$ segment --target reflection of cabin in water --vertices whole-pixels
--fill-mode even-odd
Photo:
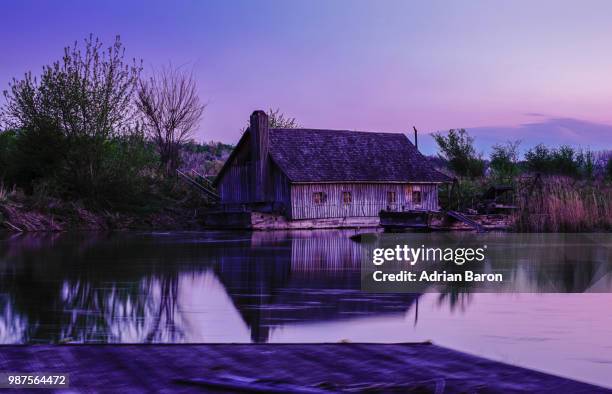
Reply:
[[[244,321],[250,329],[251,337],[254,342],[267,342],[270,338],[271,330],[321,322],[339,321],[356,318],[403,316],[418,302],[419,294],[401,293],[378,294],[361,291],[361,268],[362,251],[359,244],[352,241],[343,230],[326,230],[320,233],[316,230],[311,232],[253,232],[243,241],[212,250],[216,261],[215,272]]]
[[[255,111],[250,118],[250,125],[220,172],[214,183],[219,192],[221,200],[219,216],[208,215],[209,224],[239,224],[244,222],[253,227],[266,227],[271,223],[277,223],[279,227],[331,227],[347,225],[377,225],[379,211],[438,210],[438,185],[451,179],[434,169],[404,134],[329,130],[268,128],[268,115],[261,111]]]

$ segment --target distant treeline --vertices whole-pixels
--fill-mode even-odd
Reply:
[[[505,143],[494,145],[488,158],[477,152],[474,146],[474,140],[465,129],[451,129],[446,133],[436,132],[433,136],[439,148],[439,154],[437,158],[432,158],[435,164],[445,167],[458,177],[477,178],[485,176],[491,177],[500,181],[509,181],[521,173],[538,173],[548,175],[559,175],[582,179],[607,179],[612,180],[612,150],[606,151],[595,151],[563,145],[557,148],[547,146],[540,144],[527,150],[522,159],[519,152],[520,141],[509,141]]]
[[[493,146],[490,156],[486,159],[474,149],[474,140],[465,129],[453,129],[446,133],[437,133],[433,135],[439,147],[439,156],[431,159],[435,166],[458,180],[450,189],[452,198],[447,198],[441,193],[443,207],[469,211],[476,208],[484,192],[492,186],[504,185],[513,187],[512,203],[517,207],[514,212],[516,229],[521,231],[566,232],[604,230],[612,230],[612,151],[593,152],[587,149],[578,149],[565,145],[554,149],[540,144],[526,151],[523,158],[519,158],[520,142],[514,141]]]
[[[187,171],[193,170],[203,175],[211,177],[217,175],[226,160],[235,146],[219,142],[198,143],[194,141],[190,141],[181,146],[181,160],[180,169]]]

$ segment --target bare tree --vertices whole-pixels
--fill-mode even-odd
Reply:
[[[141,79],[138,92],[137,105],[142,115],[143,124],[145,131],[155,144],[159,153],[161,169],[168,175],[173,173],[179,167],[180,155],[180,146],[189,139],[200,122],[205,106],[200,101],[197,91],[196,82],[192,74],[168,65],[148,79]]]
[[[279,108],[275,109],[271,108],[267,111],[268,119],[268,123],[270,128],[275,128],[294,129],[302,127],[297,121],[295,117],[288,116],[281,112]],[[240,130],[243,134],[249,127],[248,122],[247,125]]]
[[[279,111],[281,110],[277,108],[276,110],[270,108],[267,113],[269,120],[269,128],[287,128],[291,129],[295,128],[299,128],[300,126],[297,121],[296,118],[287,116]]]

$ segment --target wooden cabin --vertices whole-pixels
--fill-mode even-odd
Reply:
[[[269,128],[267,114],[262,111],[255,111],[250,118],[250,125],[223,167],[214,182],[220,196],[220,210],[224,212],[256,212],[261,214],[261,218],[273,218],[277,222],[280,216],[286,222],[310,221],[305,227],[340,227],[349,223],[360,225],[377,225],[380,211],[438,210],[438,186],[452,179],[434,169],[404,134],[313,129],[291,129]]]

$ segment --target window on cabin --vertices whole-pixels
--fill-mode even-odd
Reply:
[[[316,192],[314,193],[313,194],[313,200],[314,204],[323,204],[326,202],[327,198],[327,196],[325,192]]]
[[[422,198],[421,191],[419,190],[414,190],[412,193],[412,203],[416,205],[418,205],[422,203]]]
[[[346,205],[351,204],[352,200],[352,195],[350,191],[344,191],[342,194],[343,199],[343,203]]]
[[[395,204],[396,202],[396,192],[392,191],[388,191],[390,192],[387,192],[387,203],[390,204]]]

